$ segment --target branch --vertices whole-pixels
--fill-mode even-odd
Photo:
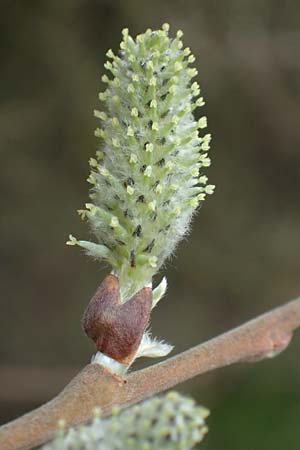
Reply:
[[[300,326],[300,297],[215,338],[162,362],[131,374],[125,379],[120,378],[98,364],[89,364],[73,379],[57,397],[35,410],[0,428],[0,450],[18,450],[30,448],[41,444],[53,437],[57,429],[57,423],[59,419],[65,419],[67,426],[76,425],[87,421],[91,416],[94,407],[100,406],[104,416],[109,415],[113,406],[118,405],[122,407],[126,407],[174,386],[197,375],[238,362],[251,362],[275,356],[286,348],[291,340],[293,331]]]

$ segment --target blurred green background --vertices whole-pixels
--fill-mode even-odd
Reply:
[[[209,130],[213,135],[212,158],[213,164],[208,174],[211,182],[217,185],[216,194],[208,200],[194,221],[191,236],[180,245],[176,256],[166,266],[157,279],[166,273],[169,281],[168,294],[153,315],[153,333],[174,343],[177,352],[211,337],[300,294],[300,127],[300,3],[296,1],[248,0],[184,0],[151,1],[81,0],[24,1],[0,0],[1,97],[0,110],[1,279],[0,374],[1,423],[11,419],[49,399],[89,360],[94,349],[79,327],[81,315],[90,297],[109,269],[85,258],[79,249],[64,246],[68,233],[87,238],[90,233],[75,212],[87,201],[88,158],[95,153],[97,146],[93,133],[96,123],[92,113],[97,101],[106,49],[117,49],[123,27],[128,26],[134,36],[149,27],[156,28],[166,21],[170,23],[172,34],[180,27],[185,32],[184,43],[191,47],[196,56],[200,82],[207,103],[205,110],[209,120]],[[255,364],[242,364],[208,374],[180,386],[180,390],[191,395],[211,409],[210,433],[200,448],[208,450],[299,450],[300,383],[299,333],[290,346],[279,358]]]

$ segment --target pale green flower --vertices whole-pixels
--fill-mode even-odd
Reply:
[[[197,121],[192,113],[196,107],[204,105],[203,97],[197,98],[200,94],[200,84],[192,80],[197,74],[197,70],[188,66],[196,60],[188,48],[183,48],[182,37],[183,33],[179,31],[174,39],[168,36],[169,26],[165,24],[160,31],[149,30],[133,39],[127,29],[123,29],[123,39],[117,56],[110,50],[106,53],[110,60],[104,64],[110,75],[103,75],[102,80],[106,85],[106,89],[98,95],[104,110],[94,112],[101,123],[94,134],[101,139],[101,148],[90,161],[91,171],[88,181],[91,185],[90,202],[78,212],[82,218],[88,221],[96,243],[78,240],[71,236],[68,245],[81,245],[93,258],[106,260],[110,265],[114,274],[119,278],[122,300],[126,301],[141,288],[151,283],[153,276],[174,250],[177,244],[188,231],[192,216],[208,194],[213,194],[214,185],[206,185],[207,179],[202,170],[210,165],[211,161],[207,154],[211,138],[210,133],[201,137],[200,131],[208,125],[205,115]]]
[[[155,397],[140,404],[120,412],[118,408],[114,409],[113,415],[107,419],[101,419],[101,411],[96,407],[94,418],[90,424],[76,428],[72,428],[64,432],[64,421],[60,421],[60,428],[57,438],[52,442],[43,446],[41,450],[152,450],[189,450],[202,440],[208,430],[205,420],[209,413],[207,409],[198,405],[192,400],[173,391],[161,397]]]

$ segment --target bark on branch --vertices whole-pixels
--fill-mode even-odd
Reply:
[[[98,364],[89,364],[73,379],[57,397],[35,410],[0,428],[0,450],[17,450],[26,449],[39,445],[52,438],[56,431],[58,420],[63,418],[68,426],[75,425],[86,421],[91,417],[94,407],[100,406],[105,416],[110,414],[112,407],[116,405],[123,407],[129,406],[155,394],[159,393],[195,376],[222,367],[238,362],[246,361],[251,362],[275,356],[287,347],[292,337],[293,331],[300,326],[300,298],[299,298],[260,316],[232,330],[171,358],[142,370],[132,373],[125,379],[116,376]]]

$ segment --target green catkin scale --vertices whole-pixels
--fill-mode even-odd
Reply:
[[[214,186],[208,185],[203,170],[211,164],[207,153],[210,147],[211,136],[201,131],[208,125],[205,116],[196,121],[192,111],[204,104],[198,83],[193,80],[198,70],[188,67],[196,60],[188,48],[183,48],[181,30],[173,40],[168,34],[169,27],[166,23],[161,30],[154,31],[148,30],[134,39],[123,29],[123,39],[117,56],[110,49],[107,53],[109,60],[104,64],[109,74],[101,77],[107,88],[100,93],[101,111],[96,110],[95,115],[101,123],[94,133],[101,141],[101,148],[90,161],[91,171],[88,181],[92,186],[89,203],[79,212],[82,218],[87,220],[97,243],[78,240],[71,235],[68,244],[81,246],[93,257],[106,260],[111,266],[114,274],[119,278],[122,300],[126,301],[140,289],[151,282],[152,278],[168,256],[173,252],[178,241],[187,233],[192,216],[208,194],[213,194]]]
[[[108,419],[101,419],[97,410],[91,424],[76,429],[72,428],[65,433],[62,426],[57,438],[51,443],[44,446],[42,450],[132,450],[189,450],[202,440],[208,430],[205,424],[205,419],[209,413],[207,409],[196,405],[194,401],[175,392],[171,392],[161,397],[155,397],[122,412],[117,411]]]

